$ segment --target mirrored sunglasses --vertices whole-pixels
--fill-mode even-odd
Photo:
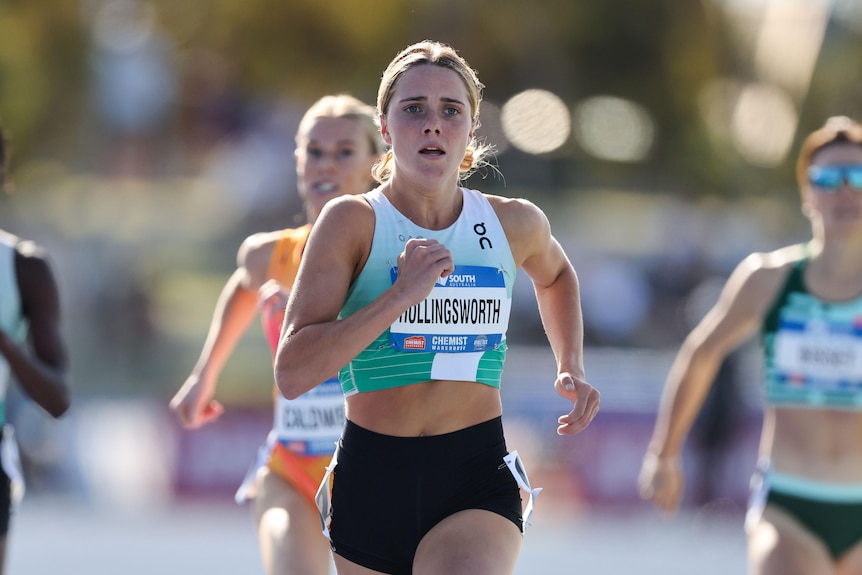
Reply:
[[[857,191],[862,191],[862,165],[858,164],[856,165],[843,165],[811,166],[808,170],[808,175],[809,181],[818,193],[834,193],[845,183]]]

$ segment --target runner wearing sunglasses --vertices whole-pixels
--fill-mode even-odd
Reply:
[[[837,193],[845,184],[857,191],[862,190],[862,165],[858,164],[849,164],[847,165],[813,165],[809,167],[808,172],[809,181],[818,193],[823,194]]]
[[[681,448],[725,355],[759,331],[764,355],[765,409],[758,468],[752,482],[752,497],[746,520],[751,575],[836,574],[862,574],[862,192],[862,126],[846,117],[833,117],[805,139],[796,165],[804,215],[811,221],[813,239],[805,243],[747,256],[732,274],[715,306],[686,339],[670,371],[653,436],[643,463],[640,480],[641,495],[667,512],[677,508],[683,491]]]

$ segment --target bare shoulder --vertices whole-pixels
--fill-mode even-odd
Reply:
[[[40,280],[46,274],[50,274],[50,256],[47,250],[35,241],[24,239],[4,231],[0,230],[4,242],[14,246],[16,272],[19,278],[26,279],[30,276],[35,276],[35,280]]]
[[[344,195],[329,201],[322,210],[314,226],[313,233],[318,235],[327,234],[328,238],[342,244],[365,238],[370,239],[374,229],[375,218],[373,209],[361,194],[359,195]]]
[[[282,231],[259,232],[248,236],[241,244],[237,254],[237,266],[241,269],[245,269],[258,287],[263,282],[275,246],[282,236]]]
[[[764,267],[771,269],[787,269],[795,265],[806,256],[806,244],[793,244],[795,245],[786,246],[773,251],[760,254],[764,263]]]
[[[336,264],[350,270],[354,278],[364,264],[370,252],[375,226],[374,210],[362,194],[341,196],[330,201],[325,205],[313,227],[305,252],[304,262],[313,261],[315,266]]]
[[[53,284],[53,275],[51,269],[50,257],[46,249],[35,242],[28,240],[20,240],[16,245],[16,272],[19,278],[19,282],[23,284],[39,284],[50,280]]]
[[[58,288],[52,267],[48,251],[43,247],[35,242],[28,240],[20,240],[15,246],[15,266],[19,290],[25,311],[32,318],[34,313],[47,313],[56,308],[58,297]]]
[[[274,231],[254,233],[246,238],[240,246],[238,253],[238,259],[246,259],[256,257],[262,252],[271,252],[284,233],[281,229],[278,231]]]
[[[780,281],[784,279],[791,268],[805,256],[805,250],[804,245],[798,244],[780,248],[769,252],[756,252],[749,255],[740,263],[737,269],[741,274],[748,275],[757,281]]]
[[[764,312],[766,308],[774,299],[783,285],[791,269],[805,254],[803,245],[791,245],[769,252],[755,252],[743,259],[733,272],[727,284],[727,292],[737,303],[751,309],[755,313]]]
[[[291,300],[294,304],[287,313],[300,324],[333,319],[337,316],[349,288],[367,261],[373,239],[375,221],[372,207],[362,196],[344,195],[327,202],[313,225],[303,256]]]
[[[531,201],[521,198],[503,198],[496,196],[487,196],[499,218],[510,247],[511,252],[517,267],[524,270],[530,277],[535,285],[549,285],[560,275],[565,268],[571,266],[562,248],[552,235],[549,221],[545,213]]]
[[[49,258],[48,254],[45,248],[33,241],[29,240],[18,239],[16,246],[17,257],[20,259],[29,260],[38,260],[47,261]]]
[[[522,198],[508,198],[492,195],[486,195],[499,219],[510,245],[512,252],[519,267],[534,253],[543,252],[553,243],[549,221],[545,213],[537,206],[529,200]]]
[[[365,194],[347,195],[340,196],[326,203],[321,213],[319,220],[325,216],[331,219],[343,217],[364,219],[369,218],[373,219],[374,216],[372,207],[365,198]]]
[[[495,211],[504,227],[511,225],[518,225],[526,227],[532,227],[536,225],[547,225],[547,217],[540,208],[530,201],[524,198],[510,198],[488,194],[484,194]]]

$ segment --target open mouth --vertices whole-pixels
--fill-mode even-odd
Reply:
[[[318,194],[330,194],[335,192],[339,189],[336,183],[330,182],[317,182],[312,185],[310,189],[313,193]]]
[[[442,149],[437,147],[430,146],[423,148],[419,151],[420,154],[428,156],[442,156],[446,154]]]

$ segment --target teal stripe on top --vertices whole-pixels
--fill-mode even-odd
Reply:
[[[783,287],[765,318],[762,330],[762,341],[764,352],[764,372],[766,401],[771,405],[816,408],[862,409],[862,296],[846,301],[827,301],[809,293],[803,276],[809,260],[806,255],[790,271]]]
[[[499,270],[504,276],[507,297],[510,301],[516,272],[514,260],[502,227],[490,203],[480,192],[462,189],[464,199],[462,213],[453,225],[443,230],[427,230],[416,225],[397,211],[378,189],[363,195],[374,209],[376,221],[371,251],[365,266],[349,292],[340,317],[347,317],[370,303],[392,285],[390,270],[397,265],[397,258],[409,238],[429,238],[438,240],[453,252],[456,266],[484,266]],[[439,353],[395,350],[390,343],[390,330],[386,330],[340,371],[339,375],[345,395],[398,387],[435,379],[431,373],[447,373],[447,379],[471,381],[499,387],[507,348],[504,328],[502,341],[496,348],[478,352],[458,353]]]
[[[15,257],[18,238],[4,232],[0,231],[0,327],[10,338],[19,343],[24,342],[27,335],[29,324],[22,312],[21,302],[15,265]],[[5,422],[5,399],[7,390],[11,380],[10,368],[5,358],[0,355],[0,428]]]

